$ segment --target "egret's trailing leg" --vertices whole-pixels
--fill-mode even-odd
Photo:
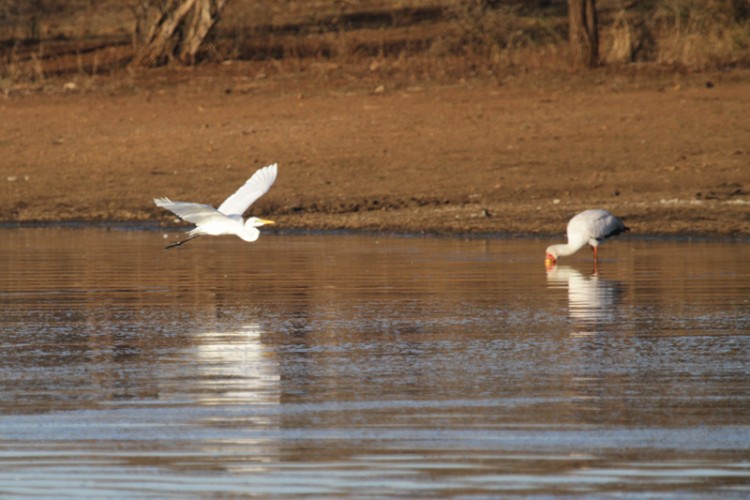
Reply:
[[[165,247],[165,249],[169,249],[177,247],[197,237],[199,235],[193,235],[183,240],[173,243],[170,244]]]

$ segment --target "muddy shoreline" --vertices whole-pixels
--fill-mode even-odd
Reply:
[[[588,85],[500,86],[492,82],[415,83],[321,82],[312,78],[283,77],[258,82],[234,68],[230,75],[203,70],[202,74],[173,81],[138,82],[116,91],[10,94],[0,104],[0,221],[7,223],[78,221],[157,222],[171,227],[175,220],[152,204],[153,197],[218,204],[260,166],[278,161],[281,170],[276,185],[250,211],[276,220],[281,229],[355,230],[447,234],[562,234],[569,217],[586,208],[603,207],[622,217],[637,235],[745,236],[750,234],[750,81],[736,75],[724,82],[717,78],[710,87],[682,82],[669,87]]]

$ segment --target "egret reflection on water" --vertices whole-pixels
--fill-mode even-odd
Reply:
[[[280,377],[278,363],[273,353],[261,341],[263,331],[257,323],[249,323],[240,328],[227,331],[208,331],[195,334],[196,346],[192,363],[199,368],[201,375],[196,388],[203,396],[199,402],[204,405],[236,403],[255,403],[278,404],[280,400]]]

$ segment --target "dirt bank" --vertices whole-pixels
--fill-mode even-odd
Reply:
[[[604,207],[620,215],[637,234],[750,235],[750,80],[740,77],[703,84],[636,86],[601,84],[498,85],[492,82],[426,83],[290,77],[261,79],[236,64],[212,68],[157,71],[109,91],[107,85],[85,92],[71,85],[58,92],[11,92],[0,101],[0,221],[116,220],[120,221],[173,220],[152,204],[156,196],[218,204],[260,166],[277,161],[281,169],[276,185],[252,210],[276,219],[281,227],[371,229],[441,232],[501,232],[562,233],[567,218],[586,207]]]

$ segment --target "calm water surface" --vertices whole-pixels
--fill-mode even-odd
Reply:
[[[750,247],[749,243],[649,241],[624,238],[604,246],[598,276],[591,275],[590,252],[583,251],[547,273],[542,254],[549,241],[532,239],[463,239],[346,235],[266,235],[252,245],[233,238],[200,239],[166,252],[161,232],[91,229],[33,228],[0,230],[0,495],[172,496],[179,495],[488,497],[511,494],[731,496],[750,496]]]

